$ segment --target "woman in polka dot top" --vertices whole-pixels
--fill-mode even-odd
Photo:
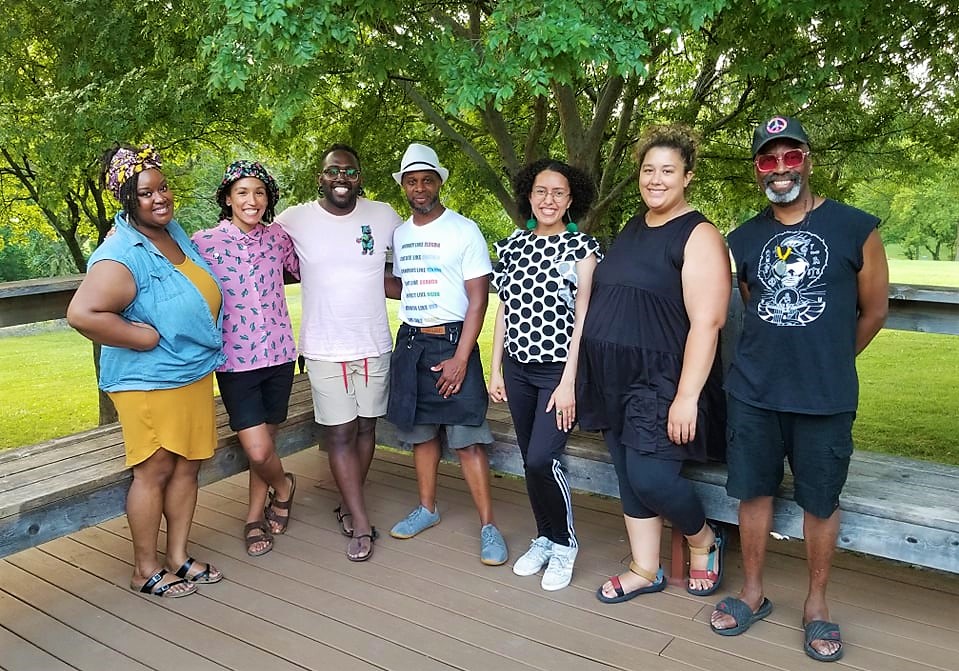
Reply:
[[[580,338],[589,299],[593,272],[601,256],[596,239],[578,231],[574,222],[588,212],[596,193],[590,180],[582,171],[560,162],[544,158],[523,168],[514,179],[515,196],[521,213],[529,219],[525,226],[494,246],[500,259],[493,274],[500,301],[495,324],[489,397],[495,402],[508,401],[525,467],[526,484],[538,532],[528,551],[514,563],[514,574],[532,576],[547,566],[540,585],[547,590],[558,590],[569,584],[578,547],[574,529],[570,493],[562,457],[569,432],[577,421],[574,391]]]

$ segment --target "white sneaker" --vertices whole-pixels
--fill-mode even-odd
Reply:
[[[549,591],[559,590],[568,586],[571,580],[574,564],[578,551],[578,547],[553,544],[551,556],[541,582],[542,589]]]
[[[553,543],[545,537],[541,536],[532,540],[530,547],[515,563],[513,567],[514,574],[525,577],[533,575],[539,572],[550,560],[553,547]]]

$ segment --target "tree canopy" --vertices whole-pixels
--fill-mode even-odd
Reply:
[[[584,228],[607,239],[639,205],[632,151],[644,126],[678,120],[696,128],[703,138],[692,200],[726,229],[761,205],[749,162],[749,136],[754,125],[771,113],[798,114],[812,137],[818,191],[849,200],[863,181],[912,174],[933,156],[953,156],[959,131],[956,83],[959,13],[929,0],[845,0],[831,4],[808,0],[570,0],[559,4],[518,0],[454,1],[368,0],[227,0],[40,3],[36,0],[8,0],[0,36],[4,46],[0,86],[0,225],[11,218],[41,222],[65,242],[78,269],[84,269],[85,240],[98,241],[107,230],[114,206],[95,180],[95,157],[113,141],[153,141],[177,170],[178,211],[207,216],[203,201],[215,187],[209,177],[240,152],[264,159],[281,175],[287,203],[314,196],[320,149],[341,140],[360,150],[369,194],[406,208],[390,177],[408,141],[432,143],[453,173],[443,198],[492,227],[518,217],[509,179],[523,164],[549,154],[585,169],[597,182],[599,199]]]
[[[516,218],[507,180],[522,164],[547,154],[558,154],[593,175],[599,187],[599,201],[590,224],[622,219],[623,200],[636,178],[630,152],[641,129],[650,123],[680,121],[696,127],[705,138],[700,183],[710,190],[710,200],[739,196],[749,185],[748,142],[752,126],[771,113],[801,114],[828,162],[840,162],[850,153],[875,151],[903,133],[919,134],[922,128],[950,126],[949,142],[954,142],[955,13],[927,1],[850,0],[825,4],[809,0],[666,0],[662,2],[589,0],[549,3],[516,0],[438,3],[374,0],[309,4],[280,0],[214,0],[225,11],[223,24],[203,40],[215,86],[254,93],[274,114],[274,128],[295,124],[304,110],[332,97],[333,110],[373,107],[384,112],[377,118],[396,135],[404,137],[411,104],[450,151],[473,165],[481,183]],[[837,164],[829,173],[838,189],[845,175]],[[393,143],[390,160],[402,150]],[[370,136],[383,132],[367,126]]]

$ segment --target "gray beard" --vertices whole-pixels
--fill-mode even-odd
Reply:
[[[802,181],[801,177],[797,177],[793,186],[786,192],[776,192],[767,184],[764,189],[765,194],[770,203],[782,205],[793,203],[798,199],[802,188]]]
[[[439,198],[437,197],[425,205],[421,207],[417,207],[413,205],[412,201],[410,201],[410,205],[413,210],[421,214],[427,214],[431,212],[436,207],[439,202]]]

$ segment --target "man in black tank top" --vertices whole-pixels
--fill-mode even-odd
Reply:
[[[838,625],[830,622],[825,594],[840,523],[839,495],[844,484],[853,447],[851,431],[859,396],[855,359],[882,327],[888,310],[888,268],[875,217],[849,206],[813,194],[808,181],[813,169],[810,142],[801,124],[794,118],[775,116],[755,128],[752,148],[757,182],[770,206],[727,236],[745,306],[743,331],[725,383],[728,399],[727,435],[728,495],[740,499],[739,519],[745,580],[738,598],[726,597],[711,615],[711,628],[720,635],[738,635],[771,612],[772,604],[763,591],[764,556],[773,518],[773,498],[784,475],[783,459],[788,460],[795,482],[795,500],[804,510],[804,530],[810,579],[803,611],[804,651],[819,661],[836,661],[844,653]]]

